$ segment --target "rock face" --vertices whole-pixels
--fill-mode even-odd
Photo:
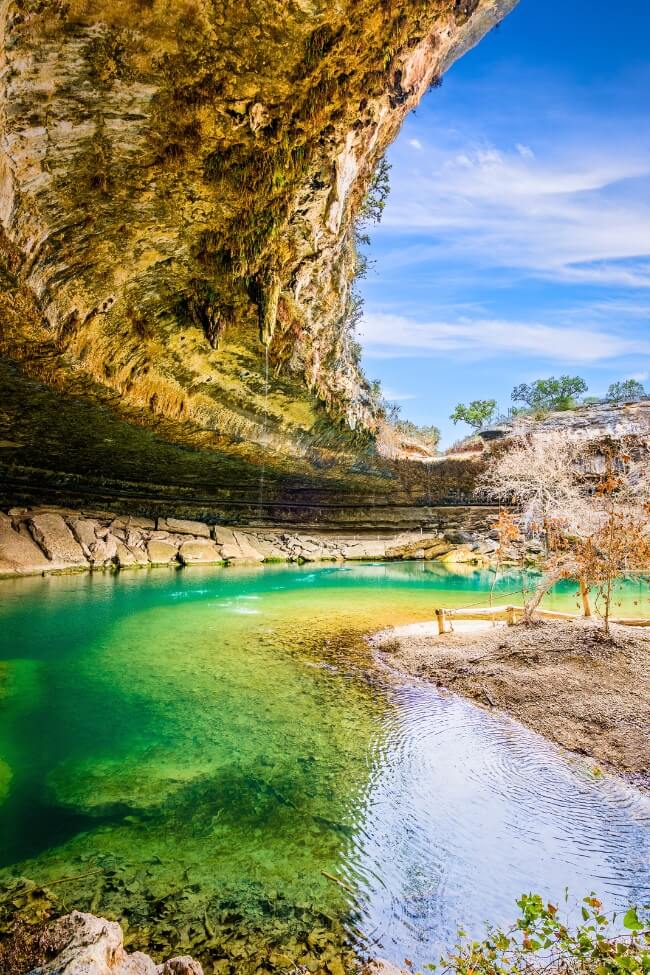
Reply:
[[[90,914],[74,911],[49,925],[47,933],[48,943],[54,946],[56,953],[54,958],[33,969],[30,975],[203,975],[202,967],[198,962],[187,956],[171,959],[163,964],[158,965],[148,956],[140,952],[129,954],[124,949],[122,931],[119,924]]]
[[[533,431],[537,433],[560,432],[577,439],[595,439],[609,437],[616,439],[629,438],[633,440],[648,440],[650,436],[650,397],[642,400],[626,403],[601,403],[583,406],[576,409],[550,413],[539,419],[527,416],[518,416],[509,422],[486,429],[479,435],[487,442],[506,439],[511,436],[525,434]]]
[[[509,12],[517,0],[397,0],[390,4],[361,0],[353,8],[317,0],[255,0],[231,7],[198,0],[189,5],[170,2],[121,4],[106,0],[43,4],[40,0],[3,0],[0,7],[0,351],[11,368],[3,376],[10,413],[5,445],[13,472],[38,469],[40,477],[74,473],[106,491],[107,478],[115,478],[108,414],[118,415],[135,429],[119,435],[138,442],[139,480],[155,484],[141,453],[157,449],[141,428],[199,451],[217,451],[243,468],[265,466],[286,477],[289,459],[302,478],[310,471],[320,482],[341,457],[350,468],[371,464],[377,410],[358,363],[351,327],[349,296],[354,263],[354,222],[377,164],[407,115],[450,64]],[[46,407],[47,389],[63,397],[64,407],[37,437],[25,418]],[[91,460],[72,447],[79,415],[98,446]],[[241,486],[221,458],[218,463],[227,485]],[[28,398],[32,411],[20,410],[16,396]],[[177,469],[183,472],[190,458],[180,456]]]
[[[439,509],[437,529],[427,532],[326,532],[277,529],[244,530],[171,517],[154,519],[123,517],[97,512],[87,516],[78,511],[47,509],[12,509],[11,514],[0,513],[0,576],[30,575],[86,569],[94,571],[161,566],[172,567],[223,564],[247,566],[273,561],[304,562],[383,559],[390,560],[417,559],[483,564],[493,554],[498,544],[490,538],[498,509],[487,507],[464,509]]]

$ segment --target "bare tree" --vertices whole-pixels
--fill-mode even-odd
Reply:
[[[614,583],[622,573],[650,566],[650,466],[646,452],[637,450],[636,458],[624,443],[572,439],[566,432],[539,432],[520,439],[494,454],[481,479],[480,491],[494,498],[515,505],[522,511],[522,527],[529,535],[543,534],[546,546],[546,570],[534,595],[525,608],[529,620],[548,589],[562,578],[579,579],[583,587],[595,586],[604,607],[605,632],[608,633]]]
[[[575,442],[556,432],[541,432],[522,437],[506,445],[493,455],[479,481],[478,491],[506,504],[513,504],[522,511],[522,527],[527,534],[538,535],[543,531],[548,535],[549,526],[555,521],[566,518],[568,512],[573,512],[582,497],[579,481],[576,477],[579,448]]]

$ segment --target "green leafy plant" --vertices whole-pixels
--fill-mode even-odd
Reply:
[[[515,402],[524,402],[526,406],[535,411],[549,411],[574,409],[578,404],[577,397],[585,393],[589,387],[581,377],[564,375],[557,378],[539,379],[530,384],[521,384],[514,387],[511,398]]]
[[[494,399],[487,400],[474,400],[467,405],[463,404],[458,404],[449,418],[455,423],[464,422],[476,430],[481,428],[492,420],[495,414],[497,405]]]
[[[646,393],[645,389],[641,382],[634,379],[627,379],[627,380],[614,383],[610,385],[607,392],[606,399],[612,402],[636,401],[645,397]]]
[[[573,924],[565,917],[561,916],[557,906],[543,900],[539,894],[525,894],[516,902],[521,913],[515,923],[507,929],[491,929],[484,941],[469,940],[461,929],[456,945],[440,963],[423,966],[428,970],[459,975],[581,975],[646,975],[650,970],[650,924],[646,911],[631,906],[622,917],[605,914],[600,900],[593,893],[583,899],[581,906],[581,923]]]

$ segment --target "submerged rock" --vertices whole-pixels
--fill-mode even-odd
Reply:
[[[57,953],[54,958],[33,969],[28,975],[204,975],[200,964],[188,956],[177,957],[158,965],[148,956],[141,952],[127,953],[124,947],[122,930],[119,924],[91,914],[74,911],[49,925],[47,929],[47,945]]]

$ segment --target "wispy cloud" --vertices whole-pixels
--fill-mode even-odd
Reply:
[[[413,393],[406,393],[397,391],[391,387],[385,386],[383,389],[383,394],[386,399],[392,401],[397,402],[410,401],[416,399],[416,395]]]
[[[601,285],[609,283],[629,288],[650,287],[650,194],[640,191],[639,184],[650,190],[650,154],[623,144],[616,146],[585,145],[554,156],[547,151],[540,154],[524,142],[508,146],[460,144],[454,135],[446,145],[423,146],[418,168],[399,179],[385,215],[383,233],[411,236],[415,243],[402,252],[402,265],[441,258],[488,267],[510,268],[546,280]]]
[[[486,319],[467,321],[420,321],[404,316],[389,314],[366,314],[360,330],[366,354],[376,357],[394,357],[453,354],[474,357],[486,357],[507,354],[513,356],[538,358],[560,363],[594,363],[636,355],[650,355],[650,339],[630,338],[596,328],[584,328],[552,326],[546,324]]]

